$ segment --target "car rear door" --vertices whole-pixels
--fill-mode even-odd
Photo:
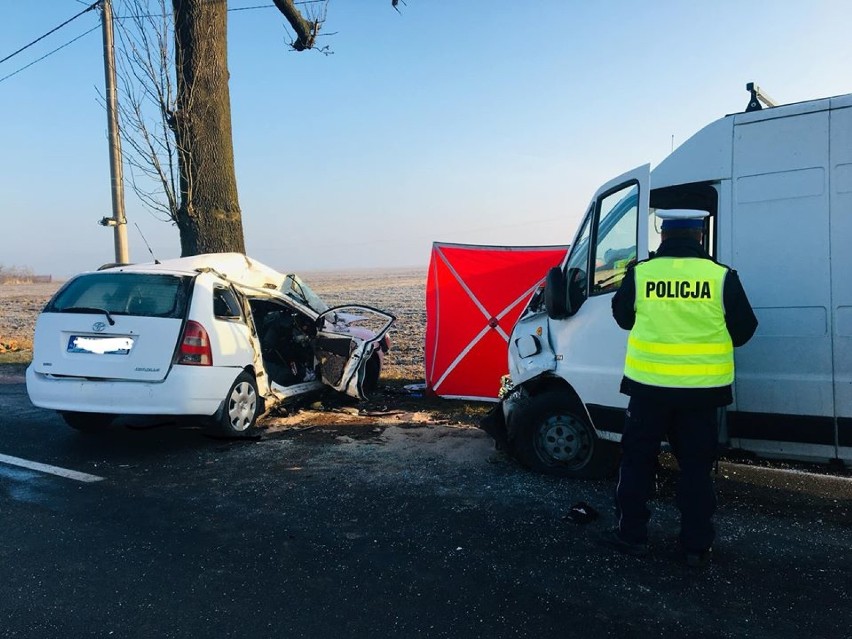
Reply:
[[[104,271],[82,275],[71,281],[57,293],[36,321],[33,361],[35,371],[43,374],[111,380],[160,381],[168,374],[183,325],[188,300],[192,287],[192,277],[179,275]]]

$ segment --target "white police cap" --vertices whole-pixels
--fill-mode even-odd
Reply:
[[[710,214],[706,211],[693,209],[657,209],[656,214],[662,221],[662,230],[679,229],[704,229],[704,219]]]

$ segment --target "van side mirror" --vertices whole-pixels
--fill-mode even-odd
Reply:
[[[586,285],[587,287],[587,279],[586,272],[580,268],[576,267],[568,268],[567,277],[567,298],[566,305],[568,316],[575,314],[584,302],[587,296]]]
[[[567,303],[567,284],[565,276],[561,268],[557,266],[550,269],[547,274],[545,282],[544,298],[546,311],[549,318],[554,319],[566,318],[569,314]]]

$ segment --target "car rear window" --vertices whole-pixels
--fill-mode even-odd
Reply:
[[[111,314],[171,318],[184,318],[192,277],[158,274],[116,272],[118,273],[94,273],[82,275],[68,282],[47,305],[44,312],[59,312],[106,311]]]

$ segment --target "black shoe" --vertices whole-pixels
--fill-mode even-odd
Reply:
[[[565,520],[578,524],[588,524],[598,519],[600,515],[597,510],[587,503],[582,501],[580,501],[572,506],[563,518]]]
[[[649,552],[647,543],[637,543],[627,541],[621,538],[617,530],[613,529],[601,535],[599,540],[602,545],[628,555],[636,557],[643,557],[647,556]]]
[[[701,551],[686,551],[686,563],[688,567],[697,568],[702,568],[708,566],[711,560],[712,552],[712,548]]]

